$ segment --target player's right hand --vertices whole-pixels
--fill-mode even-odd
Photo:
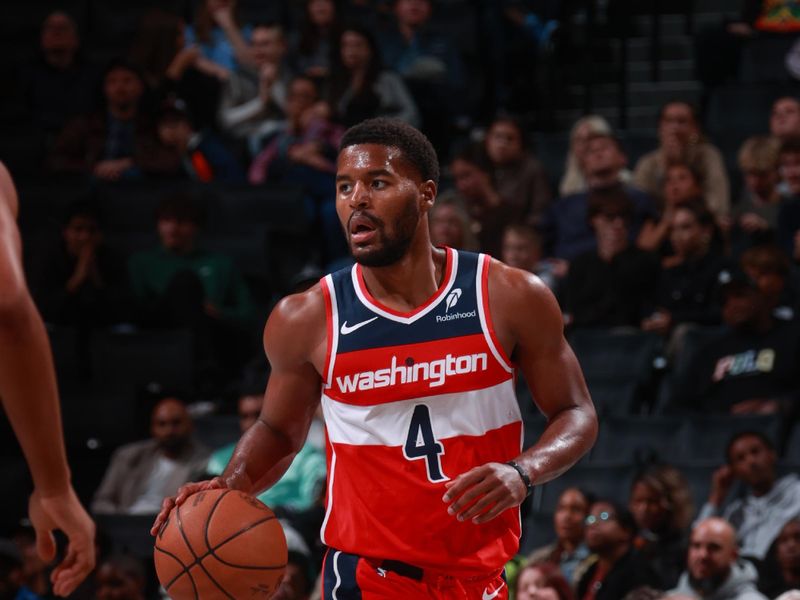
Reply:
[[[51,575],[53,590],[56,595],[65,597],[72,593],[95,567],[95,525],[80,503],[73,489],[69,487],[66,491],[60,494],[43,497],[35,490],[29,501],[29,517],[35,530],[37,552],[42,560],[49,562],[55,558],[56,547],[52,532],[56,529],[60,530],[69,538],[65,558],[56,566]]]
[[[170,513],[174,507],[179,506],[189,497],[198,492],[214,489],[221,489],[227,487],[224,481],[221,477],[216,477],[212,479],[198,482],[191,482],[180,487],[175,497],[168,497],[163,500],[161,510],[157,516],[150,531],[152,536],[156,536],[163,525],[167,520]]]

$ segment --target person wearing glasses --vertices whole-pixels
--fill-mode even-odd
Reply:
[[[625,597],[631,591],[643,586],[660,588],[661,584],[658,576],[639,552],[633,548],[633,541],[637,531],[637,525],[631,513],[621,505],[609,500],[599,500],[593,503],[585,522],[585,539],[587,547],[596,555],[597,559],[585,572],[578,582],[576,596],[577,600],[618,600]]]

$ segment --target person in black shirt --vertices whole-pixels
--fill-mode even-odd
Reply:
[[[621,187],[604,192],[591,192],[589,197],[588,218],[597,240],[597,249],[578,256],[571,264],[564,290],[564,310],[567,322],[574,327],[638,327],[645,311],[645,307],[652,304],[659,268],[657,257],[632,245],[629,240],[629,228],[634,212],[633,203]]]

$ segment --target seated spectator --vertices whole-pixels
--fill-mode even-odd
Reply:
[[[720,273],[726,268],[726,261],[713,243],[716,226],[712,214],[698,199],[677,207],[673,214],[669,237],[674,254],[663,260],[655,300],[656,310],[641,323],[644,330],[667,334],[684,324],[717,325],[720,321],[718,294]]]
[[[305,11],[299,29],[290,44],[293,67],[297,73],[302,74],[320,81],[328,78],[331,74],[331,58],[334,54],[334,49],[340,38],[341,32],[337,4],[334,0],[305,0]]]
[[[791,138],[800,137],[800,102],[797,98],[789,96],[784,96],[775,100],[772,105],[769,127],[771,136],[776,137],[780,143]]]
[[[797,303],[796,291],[790,284],[790,262],[788,258],[778,247],[770,245],[764,245],[751,248],[741,255],[741,265],[743,270],[756,284],[764,296],[766,302],[775,319],[786,321],[794,320]]]
[[[287,562],[282,581],[270,600],[308,600],[313,585],[312,574],[313,557],[310,550],[300,534],[287,522],[281,520],[287,544]]]
[[[760,432],[748,431],[734,435],[726,448],[726,463],[713,474],[711,490],[707,503],[702,507],[698,518],[703,519],[717,515],[722,517],[735,528],[741,555],[762,560],[786,523],[800,516],[800,481],[796,474],[790,474],[778,479],[776,473],[777,456],[771,440]],[[735,480],[745,485],[744,495],[725,504],[726,498]]]
[[[658,575],[664,587],[671,588],[675,586],[684,567],[688,542],[686,534],[693,515],[694,509],[688,484],[680,471],[668,465],[655,465],[646,468],[635,476],[629,499],[629,507],[639,528],[634,544]]]
[[[760,591],[770,598],[774,598],[785,592],[800,588],[800,518],[793,518],[783,526],[774,544],[775,573],[770,573],[767,569],[763,569],[760,574],[758,586]]]
[[[378,35],[381,46],[381,56],[386,67],[400,74],[409,89],[421,116],[423,129],[439,152],[445,151],[449,144],[449,131],[456,123],[464,119],[469,112],[465,104],[468,99],[464,65],[455,45],[449,37],[432,25],[433,0],[396,0],[393,4],[393,23]]]
[[[721,274],[729,280],[722,287],[722,320],[728,327],[724,333],[700,347],[681,385],[676,386],[675,404],[688,410],[738,414],[792,414],[795,409],[797,390],[800,385],[800,375],[796,367],[800,358],[800,334],[796,323],[776,322],[766,296],[754,281],[741,272],[726,273]]]
[[[180,486],[189,481],[195,480],[203,471],[208,459],[208,450],[194,438],[192,420],[183,401],[172,396],[158,401],[151,414],[150,439],[124,445],[116,450],[91,504],[92,512],[100,514],[155,514],[159,511],[164,497],[174,495]]]
[[[484,142],[485,151],[493,169],[493,178],[500,196],[506,204],[512,206],[523,221],[536,226],[552,200],[546,173],[541,164],[526,147],[524,133],[520,123],[510,117],[499,117],[494,120],[488,130]]]
[[[283,28],[277,23],[264,23],[254,26],[251,41],[251,54],[254,67],[231,72],[223,85],[222,96],[219,108],[219,120],[221,128],[227,133],[238,139],[247,139],[251,153],[256,154],[261,148],[263,140],[268,140],[278,129],[283,120],[292,73],[286,63],[287,49]]]
[[[91,326],[104,326],[130,318],[130,300],[126,262],[104,243],[100,215],[95,207],[87,203],[76,203],[69,208],[58,243],[52,246],[35,261],[31,273],[31,288],[38,307],[45,321],[56,324],[86,327]]]
[[[152,123],[148,116],[140,111],[140,103],[145,87],[137,68],[124,60],[118,59],[110,63],[103,78],[103,90],[107,112],[84,117],[78,117],[68,122],[56,140],[49,161],[51,169],[56,172],[87,173],[99,179],[115,181],[121,179],[137,177],[143,171],[156,170],[164,166],[165,157],[157,152]]]
[[[638,327],[647,307],[652,305],[659,269],[657,257],[633,246],[629,240],[629,227],[634,214],[633,203],[623,190],[618,190],[605,194],[593,193],[589,198],[588,220],[596,236],[597,249],[580,255],[571,263],[564,287],[563,302],[566,323],[574,327]]]
[[[529,564],[518,575],[516,587],[516,600],[573,600],[574,596],[570,585],[555,566],[547,563]]]
[[[101,562],[95,571],[95,596],[97,600],[145,600],[146,577],[144,568],[140,561],[131,556],[121,555],[111,557]]]
[[[185,103],[179,99],[174,99],[163,106],[157,118],[156,126],[159,142],[173,157],[169,163],[176,162],[180,167],[172,175],[185,177],[193,181],[205,183],[217,182],[224,183],[237,183],[245,181],[244,171],[229,150],[208,130],[198,131],[194,128]]]
[[[473,223],[460,198],[452,192],[445,192],[437,198],[435,203],[429,214],[429,225],[432,244],[437,247],[449,247],[462,250],[475,251],[479,249],[478,242],[473,230]]]
[[[304,511],[318,503],[324,490],[326,474],[326,463],[324,454],[307,442],[294,457],[291,464],[280,480],[265,491],[258,495],[258,499],[272,508],[286,508],[292,511]],[[238,401],[238,410],[240,429],[243,433],[256,423],[261,412],[264,389],[241,395]],[[212,476],[221,475],[227,466],[236,445],[235,443],[216,450],[211,456],[207,466],[207,473]]]
[[[140,23],[131,53],[131,58],[142,70],[146,86],[145,103],[155,111],[170,97],[181,97],[187,102],[198,124],[203,128],[212,126],[215,121],[217,106],[219,102],[221,83],[228,78],[228,72],[204,57],[196,46],[187,45],[185,41],[185,25],[182,19],[174,14],[158,8],[154,8],[145,13]]]
[[[318,102],[319,95],[314,81],[303,75],[293,79],[290,85],[286,108],[287,120],[284,127],[256,157],[250,167],[248,175],[250,183],[257,184],[272,182],[298,185],[304,187],[306,211],[309,221],[317,232],[316,237],[320,243],[319,251],[325,264],[344,256],[347,252],[335,206],[335,162],[343,129],[329,120],[325,104]]]
[[[533,228],[522,224],[511,224],[504,230],[502,246],[502,261],[509,266],[517,268],[536,274],[551,290],[555,290],[566,272],[562,270],[562,264],[556,259],[542,259],[542,240]]]
[[[687,570],[683,573],[677,586],[669,593],[674,594],[683,594],[702,600],[768,600],[755,588],[758,576],[755,568],[750,562],[739,560],[734,528],[727,522],[719,518],[708,518],[695,525],[691,534],[687,562]]]
[[[589,196],[594,193],[602,193],[615,194],[623,191],[634,202],[634,214],[630,229],[631,241],[635,241],[645,221],[655,219],[655,203],[651,197],[637,189],[620,183],[621,174],[627,163],[627,158],[619,141],[611,135],[599,134],[592,137],[584,158],[584,169],[587,180],[588,192],[575,194],[563,197],[551,204],[541,226],[549,254],[569,261],[581,254],[596,249],[596,240],[587,218]]]
[[[449,167],[453,178],[455,189],[469,213],[472,220],[472,226],[477,235],[481,251],[496,257],[500,256],[503,232],[506,226],[512,223],[518,223],[524,218],[520,206],[505,201],[499,194],[491,165],[479,147],[467,146],[456,154]]]
[[[779,172],[782,180],[781,187],[781,192],[785,197],[779,206],[777,221],[778,225],[776,238],[778,243],[789,255],[795,263],[800,262],[800,138],[789,138],[782,143],[779,154]]]
[[[47,596],[51,589],[49,565],[38,555],[35,530],[31,525],[23,521],[13,535],[13,540],[19,550],[22,561],[22,575],[21,584],[37,596]],[[1,592],[0,597],[3,597]]]
[[[754,136],[745,141],[739,151],[738,163],[744,177],[744,190],[733,212],[733,222],[732,243],[743,250],[751,245],[771,241],[777,226],[778,214],[782,198],[778,188],[778,160],[781,143],[775,138],[764,136]]]
[[[687,165],[683,163],[677,163],[667,166],[661,198],[661,213],[659,219],[646,220],[637,238],[637,244],[641,249],[660,253],[665,256],[670,254],[670,249],[668,241],[676,209],[682,205],[692,200],[697,200],[705,205],[702,195],[702,184],[698,174]]]
[[[561,575],[571,584],[576,583],[575,579],[581,564],[590,557],[590,552],[585,542],[585,522],[594,499],[593,495],[587,493],[577,488],[569,488],[563,492],[559,498],[553,518],[554,529],[556,534],[556,539],[553,543],[533,551],[528,558],[530,564],[550,563],[559,568]]]
[[[597,115],[587,115],[577,120],[570,131],[570,144],[561,181],[559,185],[559,195],[563,197],[588,191],[586,179],[584,162],[588,149],[590,140],[597,134],[611,136],[613,131],[610,125],[604,117]],[[619,174],[621,182],[628,184],[633,174],[627,169],[623,169]]]
[[[687,163],[701,175],[704,196],[709,207],[719,221],[726,218],[730,211],[730,187],[722,156],[719,150],[707,141],[702,135],[695,110],[690,103],[679,101],[666,103],[661,109],[658,128],[659,148],[643,156],[638,162],[634,171],[634,184],[647,192],[656,195],[662,187],[667,166],[675,162]]]
[[[576,598],[580,600],[618,600],[624,597],[628,592],[645,585],[660,587],[658,576],[643,557],[634,549],[633,542],[637,528],[634,518],[627,509],[610,501],[600,500],[593,503],[586,521],[586,544],[591,552],[597,555],[597,559],[585,572],[576,586]]]
[[[196,8],[192,25],[186,28],[186,45],[198,45],[204,57],[230,72],[243,67],[253,66],[252,56],[248,44],[252,31],[249,25],[241,26],[237,8],[237,0],[202,0]]]
[[[414,100],[399,75],[383,67],[376,41],[369,28],[359,25],[349,25],[342,30],[338,45],[338,53],[334,58],[330,87],[329,102],[334,111],[336,120],[348,127],[370,118],[381,116],[398,118],[416,127],[419,127],[419,114]]]
[[[53,11],[45,18],[40,32],[39,54],[34,63],[23,69],[21,82],[26,106],[32,116],[49,136],[55,136],[71,118],[94,112],[96,88],[98,75],[95,68],[85,61],[80,51],[80,36],[74,19],[65,11]]]
[[[23,584],[23,559],[17,547],[11,540],[5,539],[0,539],[0,598],[11,600],[39,600],[42,596],[37,595]]]

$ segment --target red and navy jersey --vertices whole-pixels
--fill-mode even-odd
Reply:
[[[327,309],[327,352],[321,400],[328,434],[328,484],[322,541],[344,552],[381,559],[393,559],[458,576],[470,576],[500,570],[517,551],[520,532],[519,510],[509,510],[487,524],[460,522],[448,514],[443,498],[446,482],[475,467],[489,462],[505,462],[519,455],[522,445],[522,422],[514,391],[514,369],[493,331],[487,288],[490,257],[447,248],[444,275],[438,291],[423,305],[406,314],[384,306],[369,294],[359,264],[327,276],[321,281]]]

